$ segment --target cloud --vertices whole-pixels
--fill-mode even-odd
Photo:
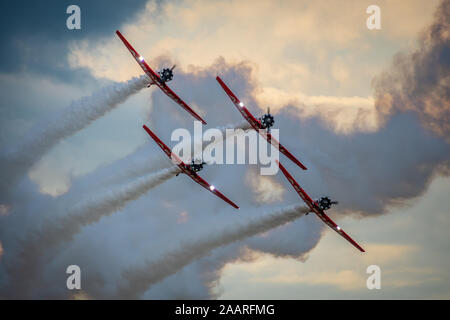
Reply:
[[[151,173],[127,184],[110,190],[103,194],[92,195],[88,198],[75,204],[64,210],[61,218],[53,217],[51,221],[45,221],[42,225],[38,232],[30,233],[27,238],[23,241],[21,250],[17,259],[15,259],[13,264],[9,263],[7,267],[12,277],[13,286],[10,291],[11,295],[27,291],[27,286],[32,285],[34,278],[37,274],[41,265],[39,261],[46,250],[70,240],[86,225],[96,222],[102,218],[120,210],[128,203],[137,199],[152,189],[163,183],[169,179],[174,177],[180,170],[176,167],[171,167],[152,173]],[[22,275],[30,265],[34,265],[33,271],[28,273],[26,281],[21,280]],[[68,206],[68,200],[65,205]]]
[[[11,184],[15,183],[19,176],[25,175],[32,166],[37,162],[57,144],[61,141],[73,135],[86,127],[94,121],[100,118],[115,108],[122,103],[131,95],[137,92],[148,84],[148,79],[145,75],[139,78],[135,78],[123,83],[116,83],[93,94],[75,101],[52,117],[46,118],[36,125],[26,134],[24,138],[9,150],[3,151],[0,160],[4,169],[1,188],[5,188]]]
[[[9,206],[5,204],[0,204],[0,216],[4,216],[8,215],[10,210],[10,206]]]
[[[89,300],[91,299],[90,296],[83,291],[79,291],[81,292],[78,292],[72,295],[72,299],[75,300]]]
[[[179,218],[177,219],[177,223],[181,224],[186,222],[189,218],[189,215],[187,211],[183,211],[179,214]]]
[[[440,5],[435,14],[435,20],[421,35],[418,48],[411,52],[399,53],[395,56],[390,69],[374,79],[373,83],[375,88],[376,108],[381,117],[385,117],[403,111],[413,111],[418,115],[424,125],[435,133],[443,137],[450,143],[450,58],[450,25],[449,21],[450,11],[450,1],[444,0]]]
[[[340,289],[345,290],[349,290],[360,289],[364,287],[365,281],[365,277],[353,270],[342,270],[335,273],[329,272],[316,273],[312,274],[304,275],[278,275],[272,278],[266,279],[254,279],[254,281],[264,281],[272,283],[283,284],[300,284],[319,285],[334,286]]]
[[[409,259],[418,249],[417,247],[410,245],[388,244],[384,244],[368,243],[367,246],[367,251],[371,250],[370,251],[370,257],[364,257],[364,258],[368,264],[373,263],[379,264],[383,265],[383,264],[399,262],[402,260]]]
[[[313,117],[321,117],[336,133],[345,134],[350,134],[354,132],[375,132],[379,127],[379,123],[377,113],[374,107],[374,99],[370,97],[365,98],[359,97],[307,96],[300,93],[289,93],[279,89],[271,88],[256,89],[257,95],[254,97],[260,106],[270,106],[275,113],[288,106],[294,106],[296,109],[296,116],[303,119],[307,119]]]
[[[147,290],[149,286],[160,281],[182,269],[183,267],[205,255],[214,249],[252,236],[262,232],[267,231],[292,221],[304,215],[310,209],[305,205],[278,209],[273,212],[261,215],[260,213],[244,220],[240,219],[229,225],[221,225],[221,230],[215,230],[197,238],[186,241],[182,246],[177,246],[175,250],[166,252],[163,256],[152,261],[147,261],[141,266],[137,267],[133,267],[125,271],[123,275],[125,281],[119,285],[119,289],[117,297],[124,298],[137,298]]]
[[[383,47],[392,47],[391,41],[408,40],[430,22],[437,1],[424,7],[421,1],[411,1],[405,6],[403,1],[381,1],[383,28],[378,33],[369,31],[366,27],[366,9],[371,1],[320,1],[310,2],[288,1],[282,7],[275,1],[244,2],[240,1],[215,2],[195,1],[174,3],[168,2],[159,6],[150,1],[134,22],[123,26],[123,33],[141,54],[157,69],[160,55],[173,56],[178,66],[189,71],[189,65],[208,67],[220,56],[232,63],[248,61],[252,67],[258,86],[254,94],[263,111],[267,106],[284,107],[295,99],[301,116],[316,115],[323,116],[337,132],[374,131],[379,125],[373,101],[370,97],[370,79],[381,71],[390,54],[380,54],[370,61],[373,52],[380,52],[380,40]],[[87,68],[96,76],[118,80],[127,78],[139,69],[115,35],[111,34],[107,41],[97,44],[87,41],[72,43],[70,59],[71,66]],[[322,97],[321,103],[314,103],[317,97]],[[114,70],[110,69],[111,60],[115,66]]]
[[[269,203],[276,202],[282,200],[285,191],[280,183],[277,182],[273,177],[265,176],[260,175],[257,171],[249,169],[246,175],[246,181],[249,186],[254,193],[255,197],[255,201],[258,203]]]
[[[349,255],[349,247],[341,246],[344,242],[339,240],[332,231],[327,231],[327,240],[320,243],[321,248],[310,253],[311,257],[305,262],[301,264],[292,259],[277,259],[267,255],[260,255],[251,263],[238,263],[227,270],[227,277],[232,276],[243,279],[256,287],[269,285],[278,288],[290,287],[297,288],[307,294],[308,290],[318,287],[322,290],[326,290],[327,294],[323,293],[319,296],[329,298],[328,294],[346,291],[350,294],[361,294],[361,290],[367,290],[366,283],[368,275],[366,271],[367,266],[374,264],[381,267],[382,277],[382,289],[389,290],[403,286],[413,286],[424,281],[423,274],[431,276],[437,274],[430,270],[421,269],[417,271],[413,266],[411,271],[404,265],[410,265],[419,248],[411,245],[387,244],[377,244],[369,243],[365,245],[366,253],[362,255]],[[414,275],[420,279],[411,280]],[[329,261],[326,265],[323,261]]]
[[[75,82],[84,83],[90,75],[83,70],[70,70],[67,66],[68,43],[77,39],[92,39],[98,41],[103,36],[119,25],[132,19],[136,13],[143,9],[147,0],[132,0],[125,3],[111,3],[106,0],[95,1],[79,0],[76,4],[81,8],[81,30],[69,30],[66,26],[66,20],[69,15],[66,12],[67,7],[73,3],[67,0],[52,0],[45,3],[33,2],[26,4],[26,11],[22,4],[4,2],[0,4],[0,12],[4,13],[0,23],[0,35],[3,40],[2,49],[0,53],[0,72],[13,73],[23,71],[57,79],[58,81],[71,83]]]
[[[178,60],[183,62],[170,86],[190,105],[193,101],[208,121],[208,127],[218,127],[243,120],[214,79],[218,73],[258,117],[271,100],[270,93],[283,98],[276,111],[276,124],[281,128],[280,141],[294,154],[302,157],[309,169],[306,175],[300,175],[286,159],[282,160],[312,197],[328,194],[341,202],[332,215],[347,214],[374,215],[386,212],[393,206],[408,204],[423,193],[436,175],[448,174],[449,145],[438,136],[431,135],[421,125],[414,113],[397,112],[386,117],[381,127],[374,116],[373,99],[363,94],[342,95],[328,89],[335,84],[329,81],[330,71],[324,73],[319,61],[336,61],[335,80],[343,89],[359,79],[354,76],[354,68],[348,68],[349,56],[335,60],[319,49],[312,39],[309,50],[318,58],[307,63],[291,63],[286,42],[278,47],[271,42],[271,31],[265,35],[257,33],[257,40],[246,38],[262,23],[256,14],[249,20],[251,5],[233,2],[230,7],[241,9],[235,17],[250,24],[250,34],[232,25],[221,25],[220,20],[204,11],[179,12],[180,7],[169,4],[160,8],[150,2],[137,24],[126,26],[123,30],[133,43],[142,43],[143,54],[151,59],[158,57],[155,66]],[[22,292],[19,285],[17,295],[31,297],[68,297],[64,276],[58,271],[75,261],[83,269],[88,297],[109,297],[114,295],[117,282],[126,270],[148,271],[146,261],[162,261],[173,252],[182,259],[175,269],[162,271],[163,277],[153,277],[130,295],[158,298],[185,297],[216,297],[213,288],[225,265],[246,257],[243,248],[282,257],[303,258],[319,241],[324,225],[312,216],[266,232],[220,248],[213,245],[204,250],[187,241],[193,235],[204,235],[217,229],[213,236],[220,236],[224,224],[241,218],[224,203],[191,181],[180,176],[161,185],[145,196],[128,201],[126,207],[115,205],[115,193],[109,196],[104,206],[113,205],[107,212],[119,211],[93,223],[70,226],[77,229],[78,234],[67,232],[72,241],[55,241],[56,245],[46,246],[44,241],[35,244],[42,266],[36,268],[37,279]],[[120,153],[124,158],[72,180],[67,193],[56,198],[41,194],[32,181],[25,178],[10,191],[7,204],[12,206],[9,214],[1,217],[0,234],[4,251],[0,275],[1,288],[7,288],[11,277],[4,265],[14,266],[15,259],[21,251],[23,242],[30,234],[51,228],[51,223],[68,220],[67,207],[75,199],[81,203],[92,197],[102,197],[104,189],[120,187],[153,170],[159,170],[170,162],[142,131],[142,145],[136,153]],[[280,207],[280,202],[301,204],[299,197],[283,179],[275,177],[246,185],[246,175],[254,166],[208,166],[200,175],[238,203],[245,218],[251,212],[261,213],[254,203],[255,194],[261,196],[269,190],[275,191],[270,198],[261,198],[268,213]],[[112,35],[94,45],[88,40],[73,45],[72,67],[87,67],[95,76],[121,79],[141,72],[119,40]],[[192,120],[159,90],[153,90],[150,102],[153,107],[146,112],[146,118],[135,121],[148,123],[165,142],[175,128],[192,128]],[[342,36],[320,32],[318,36],[343,50],[347,47],[355,51],[352,41],[361,37],[356,30],[343,30]],[[169,26],[179,26],[171,20],[160,24],[160,33],[152,32],[156,26],[151,18],[162,19],[174,16],[185,30],[174,38]],[[274,16],[287,14],[283,7],[279,13],[270,2],[262,2],[260,12],[274,11]],[[351,284],[355,276],[346,268],[333,275],[340,275]],[[188,243],[195,259],[177,253]],[[24,268],[16,273],[25,283],[30,270]],[[133,130],[137,123],[121,123],[121,130]],[[116,149],[117,141],[111,137],[105,149]],[[231,31],[237,32],[238,37],[235,46],[231,46]],[[248,56],[233,56],[237,45]],[[209,19],[219,30],[205,28]],[[96,216],[86,215],[83,221],[93,222]],[[96,151],[92,146],[85,149],[86,154]],[[204,253],[214,249],[211,257],[203,257]],[[225,48],[223,58],[215,54]],[[335,281],[332,285],[342,287],[344,283]],[[229,9],[224,8],[223,15],[230,14]],[[62,159],[75,156],[69,152]],[[203,13],[206,20],[197,20]],[[164,47],[171,53],[164,56]],[[330,9],[325,17],[332,18]],[[332,24],[342,21],[339,16]],[[14,294],[3,291],[2,296]],[[77,155],[80,161],[87,156]]]
[[[360,212],[367,215],[383,212],[393,202],[412,198],[423,192],[437,165],[445,161],[447,149],[442,148],[443,142],[426,134],[415,119],[405,115],[392,117],[381,130],[372,133],[344,135],[337,134],[323,125],[322,120],[312,117],[306,121],[292,115],[293,109],[284,107],[277,114],[277,123],[281,129],[280,140],[294,154],[301,155],[306,159],[309,171],[298,180],[314,198],[325,193],[340,200],[340,212]],[[80,265],[91,270],[87,292],[97,297],[110,296],[115,289],[103,285],[115,282],[125,268],[142,265],[143,257],[153,258],[164,255],[170,249],[167,244],[177,247],[184,242],[183,235],[204,232],[205,219],[211,215],[232,215],[226,205],[188,180],[179,177],[154,190],[146,197],[129,203],[123,213],[111,216],[82,229],[80,234],[69,244],[61,244],[57,250],[46,249],[46,256],[56,256],[54,263],[43,271],[40,288],[47,287],[49,296],[64,295],[54,284],[55,279],[51,277],[51,270],[63,266],[70,261],[79,261]],[[205,110],[210,126],[222,126],[226,123],[235,123],[242,118],[214,80],[216,74],[221,74],[227,83],[232,83],[238,96],[249,101],[250,108],[255,108],[256,102],[252,95],[254,83],[251,77],[251,69],[245,64],[231,65],[221,59],[209,68],[198,69],[194,74],[178,71],[176,84],[188,103],[194,97],[201,109]],[[245,239],[245,243],[249,248],[279,256],[298,257],[315,246],[318,239],[317,231],[324,227],[317,221],[317,226],[310,230],[302,223],[289,225],[280,230],[273,230],[261,237]],[[101,185],[102,177],[113,180],[122,175],[130,179],[143,173],[141,169],[129,176],[126,167],[134,168],[138,163],[147,164],[141,168],[146,169],[170,162],[148,138],[143,152],[133,155],[98,171],[74,181],[67,196],[73,191],[84,197],[96,185]],[[244,212],[254,208],[253,194],[258,188],[245,188],[245,174],[253,168],[246,166],[209,166],[200,174],[208,181],[216,185],[229,197],[236,201]],[[165,96],[157,92],[152,97],[153,108],[148,121],[160,137],[169,137],[173,128],[186,126],[186,118],[178,115],[182,112]],[[266,205],[268,210],[278,205],[280,200],[293,203],[301,201],[292,188],[287,185],[283,194],[274,198]],[[230,247],[208,272],[214,273],[225,264],[239,257],[239,247]],[[187,287],[197,288],[201,292],[212,285],[209,281],[199,284],[193,283],[201,269],[201,264],[194,264],[188,273],[192,279],[183,282]],[[176,222],[183,211],[189,212],[189,219],[182,224]],[[99,273],[105,263],[114,267],[103,274]],[[274,185],[287,183],[274,176]],[[298,241],[298,234],[303,234],[306,244]],[[126,255],[128,259],[116,259],[119,252]],[[290,163],[283,160],[295,175]],[[127,234],[132,234],[128,240],[123,241]],[[198,210],[200,205],[210,210]],[[85,251],[86,246],[90,247],[89,253]],[[118,244],[116,237],[123,240]]]
[[[300,71],[306,66],[293,59],[286,59],[290,49],[301,45],[304,51],[317,53],[318,48],[341,48],[356,47],[365,42],[370,33],[365,26],[367,15],[365,10],[370,3],[358,1],[324,1],[308,2],[290,1],[281,6],[275,1],[243,2],[239,1],[213,2],[197,0],[177,3],[168,2],[159,7],[151,1],[132,23],[125,25],[123,29],[124,34],[136,45],[136,49],[149,59],[170,52],[179,58],[184,65],[191,64],[199,66],[208,66],[220,55],[233,62],[247,60],[257,63],[264,83],[278,83],[285,79],[292,65]],[[412,37],[429,22],[433,8],[432,4],[425,9],[420,1],[408,1],[408,11],[418,18],[412,23],[409,15],[404,14],[404,1],[389,5],[386,0],[380,5],[390,13],[386,17],[386,21],[390,21],[395,16],[396,30],[401,25],[405,25],[403,36]],[[123,59],[127,55],[118,50],[121,45],[112,33],[107,42],[95,47],[95,56],[112,58],[122,71],[126,64],[132,66]],[[96,74],[120,80],[121,72],[115,73],[102,66],[107,61],[100,58],[96,66],[91,59],[86,58],[94,56],[81,47],[72,54],[80,58],[77,64],[87,66]],[[133,72],[131,68],[127,77]],[[385,35],[393,35],[390,31]],[[283,79],[277,78],[282,75]]]

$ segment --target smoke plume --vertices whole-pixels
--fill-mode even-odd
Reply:
[[[0,288],[3,297],[67,297],[65,268],[71,264],[78,264],[83,270],[83,289],[92,297],[208,298],[217,296],[211,292],[222,266],[245,256],[241,251],[242,247],[278,256],[299,257],[317,245],[323,224],[312,216],[275,228],[301,216],[303,212],[294,208],[276,209],[284,203],[301,203],[296,193],[283,176],[266,177],[263,184],[255,174],[254,187],[248,184],[248,173],[257,167],[249,165],[206,166],[202,176],[240,206],[239,213],[188,179],[174,179],[153,189],[145,198],[140,196],[153,186],[166,180],[154,177],[148,172],[169,172],[170,162],[149,137],[147,143],[131,155],[74,180],[68,193],[56,199],[39,193],[27,178],[12,188],[6,203],[1,202],[0,240],[3,251],[0,267]],[[433,23],[421,36],[417,49],[396,56],[391,67],[373,81],[376,112],[383,124],[375,130],[350,131],[347,135],[337,132],[327,120],[334,115],[301,118],[301,105],[284,104],[276,115],[276,125],[280,130],[280,142],[309,168],[302,173],[282,155],[281,161],[313,198],[326,195],[340,201],[332,213],[337,222],[343,214],[374,215],[389,212],[393,207],[412,203],[425,192],[433,177],[450,173],[449,116],[449,0],[444,0],[438,9]],[[174,89],[187,103],[195,102],[210,126],[218,128],[225,123],[235,123],[243,119],[214,78],[219,74],[257,118],[262,114],[255,97],[259,89],[248,63],[230,64],[219,58],[216,63],[205,69],[188,72],[178,69]],[[86,126],[101,115],[93,101],[103,101],[105,111],[115,102],[99,93],[96,99],[80,101],[59,116],[60,122],[50,121],[10,153],[8,169],[2,170],[3,176],[16,176],[35,162],[60,139]],[[191,128],[192,119],[175,107],[174,102],[160,91],[150,97],[157,110],[151,110],[146,122],[166,143],[175,128]],[[275,202],[267,202],[258,193],[269,194],[274,192],[279,196]],[[122,87],[122,92],[136,91],[145,85],[142,77],[132,89]],[[253,236],[271,229],[265,236]],[[365,244],[366,239],[358,237],[357,241]],[[12,163],[24,157],[14,168]],[[111,214],[122,209],[124,214]],[[112,89],[112,96],[121,96]],[[71,208],[72,201],[80,202]]]
[[[14,290],[18,290],[23,291],[26,286],[32,285],[33,275],[37,275],[37,271],[42,264],[38,262],[45,252],[43,251],[70,240],[82,229],[82,227],[95,222],[121,209],[129,202],[135,200],[153,188],[168,180],[180,171],[177,167],[171,167],[142,177],[124,186],[120,186],[103,194],[94,194],[91,199],[87,199],[67,210],[62,216],[58,217],[52,216],[50,221],[44,221],[39,231],[31,235],[22,245],[22,249],[18,258],[10,267],[10,271],[14,285]],[[30,265],[34,266],[33,271],[29,272],[25,279],[21,276]]]
[[[110,111],[126,100],[129,96],[137,92],[143,88],[148,84],[148,78],[145,74],[140,77],[132,79],[126,82],[120,83],[116,83],[97,92],[74,102],[50,119],[45,119],[39,123],[29,132],[21,143],[16,147],[3,155],[2,163],[9,169],[1,172],[6,175],[2,180],[10,183],[19,175],[23,174],[47,152],[60,141],[74,134],[84,128]]]
[[[179,246],[172,251],[166,252],[164,256],[154,261],[147,261],[143,266],[131,268],[123,273],[126,281],[119,289],[118,297],[130,299],[139,298],[150,286],[175,273],[193,261],[198,259],[214,249],[267,231],[292,221],[300,217],[311,210],[305,205],[293,206],[277,210],[271,213],[249,218],[239,217],[233,221],[225,226],[221,225],[220,230],[213,230],[206,236],[196,239],[191,240]]]
[[[382,121],[387,117],[402,111],[413,111],[417,114],[424,125],[438,135],[443,137],[450,143],[450,18],[450,0],[444,0],[436,10],[434,21],[420,36],[418,48],[411,52],[405,53],[399,53],[394,57],[391,67],[373,80],[375,91],[376,107]]]

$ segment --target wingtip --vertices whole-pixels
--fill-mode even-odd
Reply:
[[[153,133],[145,124],[142,126],[145,131],[150,135],[154,134]]]
[[[307,170],[307,167],[297,159],[293,160],[293,162],[299,166],[302,170]]]

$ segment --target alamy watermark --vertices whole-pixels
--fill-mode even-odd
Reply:
[[[79,6],[77,5],[71,5],[67,7],[66,12],[66,13],[71,15],[66,19],[66,25],[69,30],[72,30],[77,29],[77,30],[81,29],[81,10]]]
[[[225,129],[225,131],[214,128],[203,131],[203,127],[200,121],[194,121],[194,132],[193,136],[187,129],[179,128],[173,131],[171,137],[171,142],[179,142],[172,148],[172,152],[177,156],[171,158],[176,165],[179,160],[184,162],[199,161],[209,164],[261,164],[260,175],[275,175],[278,171],[278,166],[275,160],[279,160],[278,142],[279,138],[279,129],[272,129],[269,137],[265,129],[258,132],[254,130],[232,129]]]
[[[379,6],[377,5],[371,5],[367,7],[366,12],[366,13],[371,15],[366,19],[366,25],[369,30],[380,30],[381,28],[381,10]]]
[[[66,285],[67,289],[71,290],[78,289],[76,290],[81,290],[81,270],[79,266],[77,265],[71,265],[67,267],[66,272],[66,273],[71,275],[66,279]]]
[[[381,268],[377,265],[371,265],[367,267],[366,272],[366,273],[371,275],[367,278],[366,285],[369,290],[377,289],[381,289]]]

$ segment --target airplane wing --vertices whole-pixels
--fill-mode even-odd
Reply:
[[[143,127],[150,136],[160,147],[177,166],[186,174],[193,180],[206,189],[226,202],[235,208],[239,210],[239,207],[229,199],[220,192],[216,187],[211,185],[193,171],[189,169],[188,165],[185,164],[176,154],[172,152],[170,148],[161,141],[145,124]]]
[[[366,251],[354,241],[348,234],[344,232],[340,226],[339,226],[328,216],[318,206],[300,186],[285,168],[281,163],[277,161],[279,167],[288,180],[300,196],[304,201],[310,208],[322,221],[339,234],[359,250],[362,252]]]
[[[157,74],[149,67],[144,58],[140,55],[138,53],[130,44],[120,32],[120,31],[116,30],[116,33],[130,52],[135,59],[138,64],[140,65],[144,72],[148,75],[152,82],[150,83],[156,85],[168,96],[174,101],[188,112],[195,118],[200,121],[204,124],[207,124],[204,120],[177,95],[167,86],[167,84],[161,82],[158,74]]]
[[[239,209],[239,207],[229,199],[216,189],[216,187],[211,185],[202,178],[197,174],[196,173],[191,171],[192,170],[187,170],[186,174],[192,179],[200,185],[226,202],[232,206],[237,209]]]
[[[255,118],[245,106],[234,94],[222,80],[217,75],[216,79],[227,94],[235,105],[238,110],[243,116],[259,134],[275,147],[283,154],[287,157],[297,165],[304,170],[308,169],[294,156],[269,133],[267,131],[262,125],[260,121]]]
[[[307,170],[307,168],[280,143],[266,130],[258,130],[259,134],[263,137],[270,143],[274,146],[283,154],[293,162],[297,165],[304,170]]]
[[[339,226],[321,210],[317,210],[322,213],[319,214],[317,211],[316,213],[322,221],[326,223],[327,225],[339,234],[349,242],[355,247],[362,252],[366,251],[354,241],[348,234],[344,232],[340,226]]]
[[[235,105],[238,110],[242,115],[250,124],[255,130],[263,129],[263,127],[261,123],[251,114],[245,106],[234,94],[222,80],[218,75],[216,79],[227,94]]]
[[[160,147],[167,156],[171,159],[173,163],[180,167],[183,171],[183,173],[186,169],[186,165],[183,162],[176,154],[171,151],[171,149],[160,140],[146,125],[142,125],[145,130],[150,136]]]

